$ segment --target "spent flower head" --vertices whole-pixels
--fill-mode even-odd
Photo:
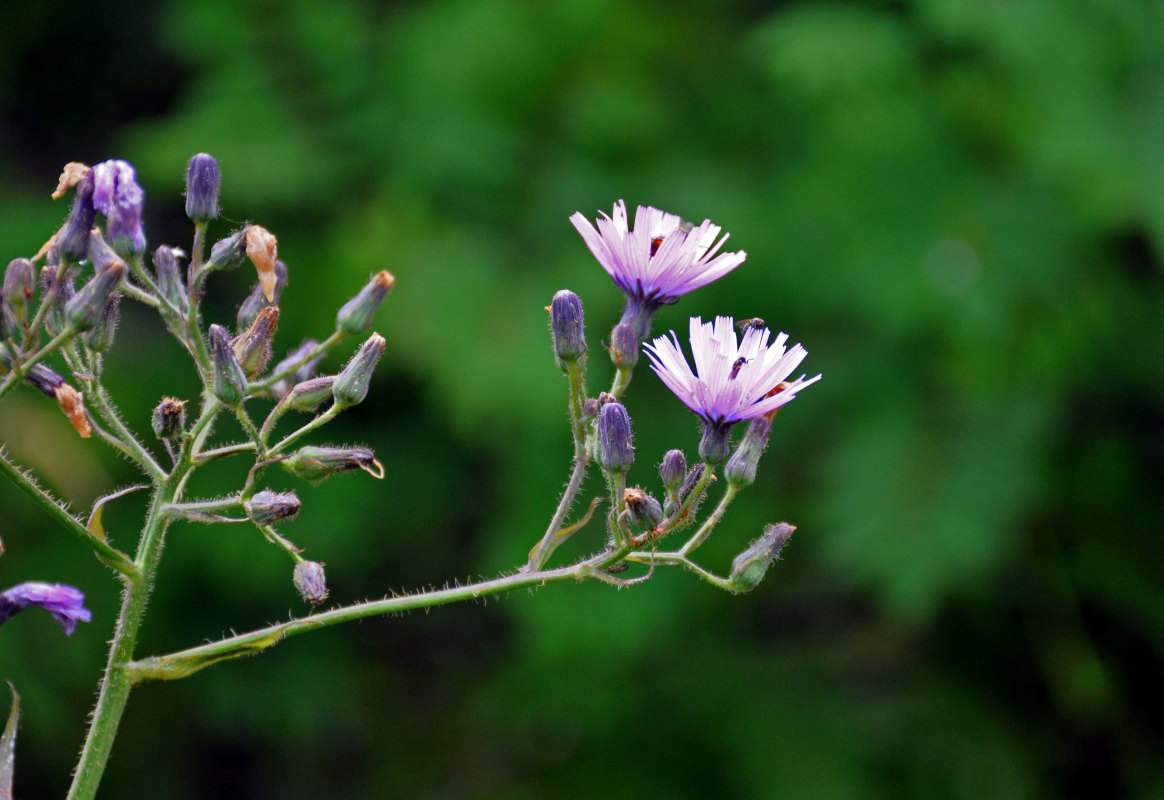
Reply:
[[[144,192],[136,180],[134,168],[125,160],[109,160],[96,165],[92,170],[93,183],[92,206],[107,217],[107,236],[114,249],[123,255],[137,255],[145,250],[145,237],[142,229],[141,216],[144,199]]]

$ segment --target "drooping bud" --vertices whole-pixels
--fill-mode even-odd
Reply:
[[[735,451],[724,466],[724,475],[731,485],[739,488],[750,485],[755,481],[758,462],[768,443],[773,420],[765,414],[752,419],[746,432]]]
[[[251,292],[240,306],[237,315],[237,330],[241,331],[249,328],[262,309],[279,303],[281,293],[286,284],[288,273],[286,265],[281,261],[275,261],[275,286],[272,300],[267,300],[262,284],[256,283]]]
[[[639,340],[632,325],[625,323],[620,323],[613,328],[611,334],[610,355],[615,366],[620,369],[631,369],[637,364],[639,355]]]
[[[298,514],[300,507],[300,501],[294,492],[279,493],[268,490],[264,490],[257,493],[243,504],[249,519],[257,525],[271,524],[278,521],[292,519]]]
[[[64,313],[65,324],[74,331],[81,332],[91,329],[104,318],[106,311],[106,302],[119,283],[125,270],[124,262],[119,260],[109,263],[105,269],[96,273],[93,278],[66,303]]]
[[[559,368],[564,369],[566,364],[574,362],[587,351],[582,303],[577,295],[569,290],[560,290],[554,295],[549,311],[555,357]]]
[[[385,348],[386,343],[384,338],[377,333],[369,337],[336,378],[333,388],[335,404],[340,409],[356,405],[363,401],[368,392],[373,372]]]
[[[119,292],[113,292],[106,297],[103,313],[94,326],[82,335],[89,348],[96,352],[102,352],[108,349],[112,344],[119,320],[119,304],[121,296]]]
[[[704,463],[711,465],[719,464],[726,459],[730,453],[731,442],[730,438],[731,424],[704,420],[703,425],[703,434],[699,447],[699,454]]]
[[[96,210],[93,204],[94,184],[92,173],[88,172],[76,183],[74,202],[68,218],[57,234],[57,248],[62,262],[65,266],[87,258],[90,234],[95,220]]]
[[[782,549],[796,529],[792,526],[784,523],[766,526],[761,537],[753,542],[733,560],[730,576],[734,591],[738,593],[750,591],[759,585],[770,566],[779,556]]]
[[[312,561],[303,561],[296,564],[293,570],[293,583],[303,600],[314,606],[322,603],[326,600],[328,595],[323,564]]]
[[[624,492],[623,499],[636,526],[642,530],[648,530],[655,527],[662,521],[663,513],[659,502],[648,493],[638,488],[627,488]]]
[[[350,335],[359,335],[371,329],[374,315],[385,296],[394,287],[394,278],[388,271],[380,271],[363,287],[357,295],[342,306],[337,313],[336,326],[338,330]]]
[[[263,227],[256,225],[248,225],[245,229],[245,236],[246,254],[256,268],[258,279],[264,295],[269,302],[275,302],[277,247],[277,238]]]
[[[227,406],[237,406],[246,396],[247,379],[232,347],[229,335],[225,328],[213,323],[209,329],[210,352],[213,369],[213,392],[217,398]]]
[[[247,377],[252,378],[263,372],[272,357],[272,348],[271,343],[279,318],[279,306],[268,306],[260,311],[247,331],[232,341],[232,346],[239,363]]]
[[[336,380],[336,376],[318,376],[296,384],[288,392],[285,401],[290,408],[306,412],[313,412],[323,403],[333,398],[333,387]]]
[[[30,259],[18,258],[11,261],[6,268],[3,281],[3,323],[5,335],[15,338],[23,332],[24,327],[28,322],[30,306],[34,291],[36,278],[34,265]]]
[[[186,401],[171,397],[164,397],[152,412],[151,419],[152,428],[156,436],[161,440],[173,440],[180,436],[185,427],[186,419]]]
[[[145,250],[145,239],[141,221],[144,192],[136,180],[134,168],[125,160],[110,160],[93,166],[92,172],[94,188],[93,195],[93,207],[107,216],[106,232],[114,250],[127,257],[139,255]]]
[[[163,296],[183,315],[187,314],[189,310],[189,299],[185,280],[178,262],[178,253],[173,248],[163,245],[155,250],[154,261],[157,275],[158,287]]]
[[[227,237],[218,241],[212,246],[210,258],[207,263],[208,268],[224,271],[236,269],[242,264],[246,257],[246,226]]]
[[[664,487],[668,495],[676,495],[682,485],[687,474],[686,458],[682,450],[672,449],[666,453],[659,467],[659,473]]]
[[[283,467],[296,476],[313,483],[318,483],[334,474],[355,469],[360,469],[381,480],[384,475],[383,467],[376,459],[372,450],[361,446],[336,447],[304,446],[287,458],[279,462]]]
[[[625,407],[616,400],[603,405],[599,413],[597,424],[598,444],[598,460],[603,469],[609,472],[625,472],[634,462],[634,451],[630,420]]]
[[[186,215],[195,222],[206,222],[217,217],[219,213],[218,203],[220,184],[220,175],[219,164],[215,158],[205,153],[199,153],[192,157],[188,164],[186,179]]]

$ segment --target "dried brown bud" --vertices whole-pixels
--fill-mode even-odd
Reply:
[[[91,429],[86,416],[82,394],[65,382],[55,390],[55,397],[61,409],[82,438],[89,438],[91,434]]]
[[[256,225],[248,225],[245,232],[246,253],[256,268],[259,282],[262,287],[264,295],[270,303],[274,301],[277,278],[276,274],[277,244],[276,237],[264,228]]]
[[[68,189],[76,185],[88,175],[90,171],[90,167],[80,162],[71,162],[66,164],[59,178],[58,185],[51,196],[54,200],[58,199],[64,195]]]
[[[248,377],[252,378],[263,372],[272,357],[272,347],[271,343],[279,317],[279,306],[267,306],[259,312],[247,331],[230,342],[240,365]]]

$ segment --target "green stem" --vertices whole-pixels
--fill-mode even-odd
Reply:
[[[289,376],[309,361],[325,353],[332,347],[341,342],[344,337],[344,332],[336,330],[326,339],[312,348],[300,358],[286,366],[278,372],[273,373],[258,381],[250,382],[248,388],[250,393],[254,394],[262,390],[267,389],[279,381]]]
[[[18,358],[14,358],[11,370],[0,385],[0,397],[7,393],[12,387],[26,375],[31,368],[44,359],[76,335],[74,331],[67,329],[54,337],[46,344],[34,353]]]
[[[337,406],[333,405],[326,411],[289,435],[268,450],[269,454],[276,454],[281,453],[284,449],[307,433],[329,422],[337,416],[340,410]]]
[[[680,554],[685,557],[702,544],[708,537],[714,528],[722,518],[728,506],[739,490],[735,485],[729,483],[719,503],[714,511],[704,522],[692,537],[680,550]]]

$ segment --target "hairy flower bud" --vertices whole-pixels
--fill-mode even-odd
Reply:
[[[105,269],[98,271],[91,280],[66,303],[64,313],[65,322],[72,330],[80,332],[91,329],[104,318],[106,311],[106,301],[119,283],[125,270],[124,262],[117,260],[109,263]]]
[[[250,379],[263,372],[272,357],[271,341],[276,329],[280,313],[278,306],[268,306],[260,311],[247,331],[232,341],[232,347],[242,369]]]
[[[185,315],[189,310],[189,300],[186,284],[180,267],[178,263],[178,254],[173,248],[163,245],[155,250],[154,261],[157,274],[158,287],[161,293],[181,314]]]
[[[602,406],[597,423],[598,445],[598,460],[603,469],[609,472],[625,472],[634,462],[634,451],[630,420],[625,408],[620,402],[612,401]]]
[[[766,526],[762,535],[737,556],[733,561],[729,579],[733,586],[733,591],[740,593],[750,591],[759,585],[770,566],[779,556],[782,549],[796,528],[784,523]]]
[[[296,564],[293,570],[293,583],[303,600],[314,606],[323,603],[328,595],[323,564],[312,561],[303,561]]]
[[[317,483],[336,473],[357,469],[361,469],[381,480],[384,474],[382,465],[377,461],[372,450],[361,446],[336,447],[304,446],[287,458],[279,462],[283,467],[296,476],[313,483]]]
[[[124,262],[122,258],[106,241],[100,230],[96,228],[91,231],[89,243],[88,258],[96,273],[105,270],[115,262]]]
[[[294,492],[279,493],[268,490],[264,490],[257,493],[243,504],[249,519],[257,525],[271,524],[278,521],[292,519],[298,514],[300,507],[300,501]]]
[[[637,527],[642,530],[648,530],[655,527],[662,521],[663,515],[660,503],[651,495],[639,488],[627,488],[624,492],[623,498],[632,519]]]
[[[336,378],[333,388],[335,404],[340,409],[356,405],[363,401],[368,392],[372,374],[385,348],[386,343],[384,338],[378,334],[373,334],[360,348]]]
[[[151,419],[152,428],[156,436],[161,440],[172,440],[180,436],[185,427],[186,419],[185,405],[187,401],[165,396],[152,412]]]
[[[41,280],[44,302],[50,303],[45,318],[46,327],[54,334],[62,331],[65,326],[64,314],[63,310],[67,304],[75,295],[75,291],[73,278],[68,269],[58,264],[47,264],[41,270]]]
[[[314,412],[323,402],[333,399],[333,387],[336,380],[336,376],[318,376],[295,384],[288,392],[285,401],[290,408],[306,412]]]
[[[65,382],[63,378],[50,367],[42,362],[35,365],[23,376],[26,382],[49,397],[56,398],[56,392]]]
[[[664,488],[670,496],[678,492],[687,474],[687,465],[685,456],[682,450],[672,449],[666,453],[659,467],[659,472]]]
[[[699,445],[698,451],[703,462],[712,465],[723,462],[728,456],[730,452],[731,442],[730,437],[731,423],[703,420],[703,435]]]
[[[288,273],[286,265],[281,261],[275,261],[275,285],[272,299],[268,301],[261,283],[256,283],[251,292],[240,306],[237,315],[237,330],[242,331],[249,328],[261,310],[267,307],[278,304],[282,291],[286,284]]]
[[[205,153],[199,153],[192,157],[188,164],[186,179],[186,215],[195,222],[206,222],[217,217],[219,213],[218,203],[220,184],[220,175],[219,164],[215,158]]]
[[[26,258],[16,258],[7,265],[3,280],[3,320],[4,334],[14,338],[22,334],[29,317],[29,312],[36,281],[35,269],[31,260]]]
[[[631,369],[637,364],[639,355],[639,339],[632,324],[621,323],[612,328],[611,337],[610,352],[612,361],[618,369]]]
[[[246,397],[247,379],[231,345],[229,335],[224,327],[212,323],[209,329],[210,354],[213,368],[213,392],[217,398],[227,406],[236,406]]]
[[[350,335],[357,335],[367,332],[372,327],[373,317],[385,296],[394,287],[394,278],[388,271],[380,271],[363,287],[357,295],[342,306],[337,313],[336,326],[338,330]]]
[[[66,266],[86,258],[88,253],[90,233],[95,220],[96,210],[93,204],[94,183],[91,172],[87,172],[76,184],[74,202],[68,218],[57,234],[57,249],[62,262]]]
[[[246,226],[225,238],[218,241],[212,247],[209,261],[206,265],[210,268],[225,271],[236,269],[242,264],[246,257]]]
[[[558,367],[564,369],[566,364],[574,362],[587,351],[582,303],[576,294],[569,290],[560,290],[554,296],[549,311],[554,351]]]
[[[93,327],[82,335],[89,348],[96,352],[102,352],[108,349],[112,344],[119,320],[119,304],[121,296],[119,292],[112,292],[106,299],[103,312]]]
[[[752,419],[746,432],[735,451],[725,464],[724,475],[730,484],[738,488],[750,485],[755,481],[758,462],[768,443],[772,425],[771,417],[763,415]]]

